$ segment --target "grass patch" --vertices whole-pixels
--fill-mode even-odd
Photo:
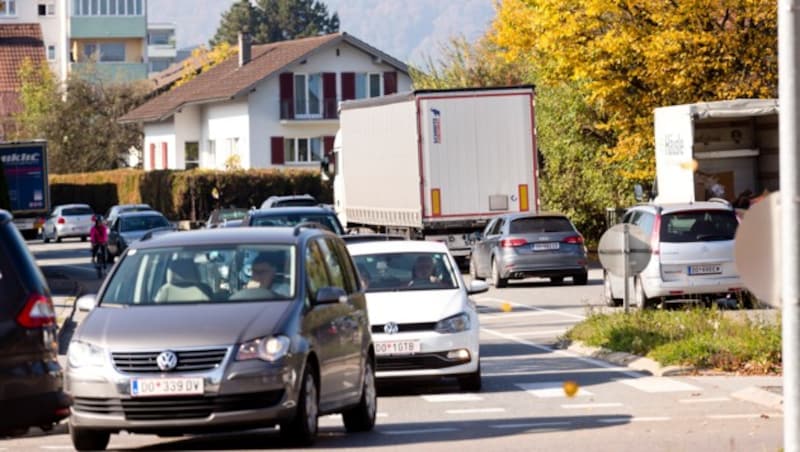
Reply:
[[[627,314],[621,312],[608,314],[593,311],[588,318],[574,327],[565,334],[568,339],[580,341],[587,345],[649,357],[664,365],[683,365],[703,369],[750,374],[773,374],[781,372],[781,333],[780,318],[775,323],[761,320],[751,320],[745,316],[735,318],[715,308],[707,309],[696,308],[689,310],[637,310]]]

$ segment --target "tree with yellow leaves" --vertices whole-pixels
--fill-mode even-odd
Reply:
[[[537,85],[552,87],[572,86],[580,92],[593,117],[586,132],[602,139],[606,163],[628,181],[651,181],[654,173],[653,131],[653,109],[658,106],[738,98],[768,98],[777,96],[777,3],[773,0],[686,0],[682,1],[646,0],[579,0],[571,3],[558,0],[503,0],[499,5],[490,37],[508,61],[525,60],[533,65]]]
[[[201,73],[222,62],[228,58],[236,54],[237,48],[226,42],[223,42],[210,49],[204,46],[200,46],[194,49],[190,57],[183,61],[183,65],[181,78],[176,82],[173,88],[176,88],[188,82]]]

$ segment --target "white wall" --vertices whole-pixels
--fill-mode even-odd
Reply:
[[[198,142],[201,148],[203,137],[201,108],[198,106],[188,106],[183,108],[175,114],[174,118],[176,126],[175,148],[174,152],[170,152],[169,158],[170,168],[179,169],[185,169],[185,142]]]
[[[230,140],[238,139],[238,147],[242,168],[250,168],[250,128],[248,116],[248,103],[244,100],[231,101],[209,104],[204,107],[202,115],[203,131],[201,146],[201,167],[213,169],[224,169],[226,161],[231,154]],[[214,140],[216,144],[215,154],[212,158],[208,153],[210,140]]]
[[[174,157],[176,141],[175,129],[173,119],[158,123],[147,123],[144,127],[144,132],[145,136],[143,154],[143,169],[147,170],[156,169],[164,169],[162,158],[162,143],[166,142],[167,146],[168,164],[167,168],[175,168],[174,163]],[[150,149],[151,144],[155,144],[156,151],[155,154],[155,164],[154,167],[151,160]]]
[[[257,90],[249,95],[250,126],[251,136],[250,161],[253,168],[264,168],[272,166],[270,138],[274,136],[289,138],[311,138],[329,136],[334,136],[339,126],[339,119],[301,120],[280,121],[280,98],[279,73],[257,85]],[[312,73],[336,72],[337,100],[341,100],[341,72],[385,72],[397,70],[385,63],[376,63],[372,56],[346,43],[342,43],[336,47],[325,48],[308,57],[305,64],[299,64],[286,68],[285,72],[314,74]],[[411,90],[411,78],[407,75],[397,71],[399,92]],[[319,163],[295,164],[285,166],[311,167],[317,168]],[[337,47],[340,53],[337,57]]]

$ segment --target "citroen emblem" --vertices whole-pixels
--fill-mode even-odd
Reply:
[[[173,370],[177,366],[178,362],[177,356],[174,352],[170,351],[164,351],[157,356],[156,362],[158,366],[161,371],[168,371]]]
[[[390,335],[397,334],[399,331],[399,326],[397,323],[393,322],[389,322],[384,325],[384,331],[385,333]]]

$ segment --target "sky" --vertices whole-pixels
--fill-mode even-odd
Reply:
[[[441,55],[441,49],[450,37],[463,36],[470,40],[476,39],[488,29],[494,17],[494,0],[323,0],[330,11],[339,13],[340,31],[344,31],[405,62],[422,66],[428,56],[435,60]],[[148,0],[148,22],[171,22],[176,24],[177,48],[181,49],[207,43],[216,31],[222,14],[235,0]]]

